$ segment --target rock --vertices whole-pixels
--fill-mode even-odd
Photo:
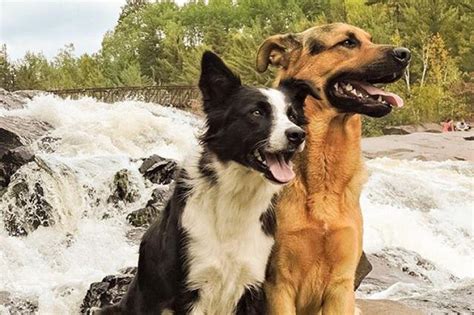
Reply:
[[[81,314],[90,314],[90,309],[93,307],[103,307],[117,303],[120,301],[127,291],[128,287],[136,273],[137,269],[136,267],[130,267],[120,271],[120,274],[107,276],[100,282],[96,282],[91,284],[88,290],[81,306]]]
[[[26,99],[23,95],[16,93],[9,92],[2,88],[0,88],[0,108],[3,108],[9,110],[18,109],[23,108],[24,104],[26,103],[28,99]]]
[[[400,248],[385,248],[379,252],[371,254],[367,257],[371,264],[373,269],[363,281],[357,291],[359,296],[366,297],[374,293],[383,291],[400,282],[407,284],[413,284],[419,287],[433,286],[434,282],[450,283],[458,280],[456,277],[447,271],[439,269],[432,263],[415,252]]]
[[[357,296],[362,299],[357,301],[364,314],[451,314],[455,313],[462,314],[472,314],[474,310],[474,279],[460,280],[449,272],[437,267],[433,263],[414,252],[401,248],[387,248],[376,253],[367,255],[368,259],[374,268],[362,283],[357,292]],[[444,289],[436,290],[432,287],[444,287]],[[397,302],[386,300],[387,298],[396,300]],[[365,300],[368,296],[371,300]]]
[[[474,136],[474,129],[466,132],[449,132],[437,134],[433,133],[414,133],[406,135],[395,135],[367,138],[363,138],[362,143],[363,155],[367,158],[388,157],[394,159],[413,159],[434,161],[457,160],[461,160],[474,162],[474,142],[465,140],[465,137]]]
[[[11,181],[3,195],[0,198],[0,216],[3,220],[5,230],[12,236],[25,236],[30,232],[35,230],[40,226],[52,226],[55,222],[51,205],[45,198],[44,184],[39,176],[30,176],[41,170],[36,163],[32,162],[26,165],[27,169],[16,173],[12,176]]]
[[[139,199],[140,195],[138,190],[134,186],[131,180],[131,173],[126,169],[122,169],[116,173],[114,177],[113,182],[112,194],[108,198],[107,202],[116,204],[121,201],[127,203],[131,203]]]
[[[147,226],[154,222],[159,217],[167,202],[172,193],[172,189],[168,186],[162,186],[153,190],[152,197],[147,203],[145,207],[134,211],[127,215],[127,221],[132,225],[136,227]]]
[[[399,302],[390,300],[371,300],[357,299],[356,304],[364,315],[423,315],[424,313],[417,309],[411,307]]]
[[[428,314],[474,314],[474,279],[470,279],[466,280],[461,284],[454,287],[441,290],[431,290],[423,294],[419,294],[413,297],[400,299],[400,302],[423,310]]]
[[[2,135],[0,142],[0,155],[2,155],[2,151],[5,151],[5,146],[11,143],[17,145],[12,147],[7,147],[6,149],[14,148],[20,145],[29,145],[34,141],[45,135],[48,131],[52,129],[52,126],[45,122],[38,121],[28,117],[2,116],[0,119],[0,132]],[[4,136],[8,136],[8,138],[4,138]]]
[[[38,302],[37,298],[33,297],[17,296],[6,291],[0,291],[0,314],[20,315],[23,314],[34,314],[38,312]]]
[[[6,152],[3,156],[0,156],[0,197],[2,194],[2,190],[7,187],[10,182],[11,176],[23,165],[30,162],[34,160],[34,154],[27,148],[22,146]]]
[[[11,176],[23,165],[31,161],[34,157],[32,152],[27,146],[50,130],[51,126],[46,123],[23,117],[3,116],[5,117],[0,117],[0,197],[10,181]]]
[[[391,126],[388,126],[384,127],[382,131],[384,135],[404,135],[419,132],[437,133],[441,133],[442,131],[441,125],[433,123],[424,123],[426,124],[414,125]]]
[[[356,270],[355,282],[354,286],[354,290],[357,290],[364,278],[371,272],[373,268],[372,265],[367,258],[366,253],[362,251],[362,255],[359,261],[359,263]]]
[[[170,159],[163,158],[157,155],[153,155],[148,158],[146,158],[138,170],[142,173],[144,177],[150,180],[151,182],[165,185],[170,183],[175,177],[177,169],[177,162]]]
[[[36,90],[21,90],[13,92],[13,95],[18,96],[22,98],[31,100],[32,99],[37,96],[44,94],[46,93],[44,91]]]

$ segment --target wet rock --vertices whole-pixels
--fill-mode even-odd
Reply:
[[[162,186],[153,190],[152,197],[147,203],[145,207],[134,211],[127,215],[127,221],[132,225],[136,227],[148,226],[161,216],[160,215],[165,207],[168,200],[172,193],[172,189],[168,186]]]
[[[131,203],[139,199],[140,195],[137,189],[135,188],[131,179],[131,175],[130,171],[126,169],[122,169],[115,174],[113,181],[112,193],[108,198],[107,202],[115,204],[119,203],[121,201],[127,203]]]
[[[130,267],[120,271],[120,274],[107,276],[100,282],[96,282],[91,284],[88,290],[81,306],[81,314],[90,314],[90,309],[93,307],[103,307],[117,303],[120,301],[127,291],[128,287],[136,273],[137,269],[136,267]]]
[[[23,236],[36,229],[40,226],[52,226],[55,222],[51,204],[46,200],[45,195],[44,184],[38,176],[34,175],[41,171],[36,163],[32,162],[24,166],[27,168],[14,174],[8,187],[4,193],[0,198],[0,216],[3,220],[5,230],[12,236]]]
[[[23,165],[32,161],[33,161],[34,157],[33,153],[29,149],[25,147],[19,147],[12,150],[8,151],[2,156],[0,156],[0,197],[2,194],[2,189],[6,188],[10,182],[11,176]]]
[[[38,150],[45,153],[51,153],[55,152],[58,148],[60,143],[61,138],[57,137],[53,137],[48,135],[41,137],[36,143]]]
[[[438,267],[428,260],[416,253],[402,248],[386,248],[376,253],[367,255],[368,259],[374,268],[363,281],[356,294],[360,298],[370,298],[370,300],[362,300],[358,301],[364,314],[472,314],[474,310],[474,279],[460,280],[449,272]],[[444,287],[444,289],[436,290],[432,287]],[[385,299],[397,300],[397,304],[391,301]],[[384,313],[379,311],[384,309]]]
[[[452,288],[448,288],[441,290],[434,290],[408,298],[401,299],[400,301],[408,305],[424,310],[425,313],[430,314],[474,314],[474,279],[470,279]]]
[[[6,291],[0,291],[0,314],[20,315],[23,314],[34,314],[38,312],[38,303],[37,298],[33,297],[18,296]]]
[[[175,177],[177,169],[177,165],[176,161],[169,159],[163,158],[157,155],[153,155],[148,158],[146,158],[138,170],[142,173],[144,177],[154,183],[161,184],[165,185],[170,183]]]
[[[447,271],[439,269],[432,263],[415,252],[400,248],[385,248],[379,252],[368,255],[368,259],[372,265],[373,269],[362,282],[357,292],[360,296],[365,297],[377,292],[381,292],[398,283],[411,284],[421,287],[432,286],[436,283],[450,283],[458,280],[456,277]]]
[[[31,161],[34,157],[32,152],[28,147],[31,143],[50,130],[51,126],[46,123],[37,121],[30,118],[7,116],[0,117],[0,196],[2,195],[9,183],[12,175],[23,165]]]

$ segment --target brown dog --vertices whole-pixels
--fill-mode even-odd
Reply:
[[[309,29],[301,33],[276,35],[266,39],[259,49],[257,59],[257,69],[261,72],[265,71],[269,64],[280,67],[277,81],[288,76],[309,81],[321,92],[322,101],[309,97],[306,101],[305,113],[308,119],[306,148],[295,163],[296,179],[285,190],[280,198],[277,216],[278,224],[275,253],[270,263],[268,280],[266,286],[271,314],[353,314],[355,310],[354,280],[356,269],[362,253],[362,219],[359,201],[362,186],[366,179],[361,153],[361,114],[378,117],[388,114],[394,106],[402,106],[403,102],[397,95],[379,89],[371,84],[394,82],[401,77],[410,59],[409,49],[373,44],[368,33],[359,28],[345,24],[337,23]]]

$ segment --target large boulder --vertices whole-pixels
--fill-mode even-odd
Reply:
[[[136,267],[130,267],[120,271],[120,274],[107,276],[103,278],[101,282],[96,282],[91,284],[88,290],[81,306],[81,314],[89,314],[92,307],[103,307],[117,303],[120,301],[127,291],[128,287],[136,273],[137,269]]]
[[[470,161],[474,161],[474,143],[471,141],[466,141],[466,137],[474,136],[474,129],[467,132],[461,132],[431,133],[426,132],[420,133],[414,133],[406,135],[394,135],[366,138],[362,139],[362,144],[363,154],[366,158],[371,159],[381,157],[387,157],[393,159],[409,160],[414,159],[432,161],[459,160]]]
[[[32,152],[29,148],[29,145],[47,133],[52,128],[49,124],[26,117],[4,116],[0,118],[0,197],[10,182],[11,176],[23,165],[31,161],[34,156]]]
[[[0,197],[6,189],[5,188],[9,185],[11,177],[21,166],[34,160],[34,154],[26,147],[21,146],[14,149],[5,152],[4,156],[0,156]]]
[[[2,116],[0,119],[0,156],[11,150],[23,145],[28,145],[42,136],[52,128],[49,124],[26,117],[6,116]]]

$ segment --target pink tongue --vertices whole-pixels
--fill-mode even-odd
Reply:
[[[270,154],[266,153],[265,156],[267,164],[271,172],[275,179],[282,183],[287,183],[295,177],[295,174],[292,169],[291,162],[289,163],[286,162],[281,154]]]
[[[392,106],[397,107],[401,107],[405,104],[402,98],[395,94],[379,89],[372,85],[359,82],[355,83],[357,85],[364,89],[368,94],[373,95],[381,95],[384,100],[392,105]]]

